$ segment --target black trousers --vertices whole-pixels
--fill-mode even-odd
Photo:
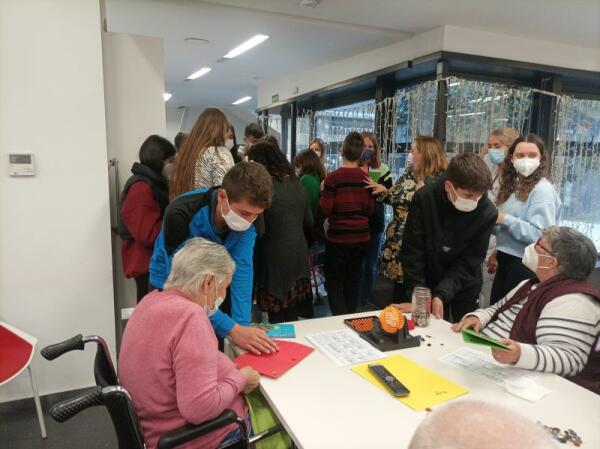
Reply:
[[[535,273],[522,264],[522,258],[516,257],[500,251],[497,252],[498,268],[493,282],[490,299],[491,306],[500,300],[521,281],[537,277]]]
[[[142,298],[150,291],[149,287],[149,272],[141,275],[134,278],[136,285],[136,295],[137,303],[139,303]]]
[[[367,243],[335,243],[327,241],[326,245],[324,263],[325,286],[327,293],[332,315],[340,315],[354,313],[358,302],[360,282],[363,263],[366,253]]]

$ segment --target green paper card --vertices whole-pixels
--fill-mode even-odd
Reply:
[[[500,350],[511,351],[510,347],[506,346],[495,339],[474,331],[466,328],[461,330],[464,342],[468,343],[486,346]]]

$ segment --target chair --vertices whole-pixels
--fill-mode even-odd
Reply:
[[[93,342],[97,343],[97,349],[94,364],[94,375],[96,382],[96,387],[73,398],[56,404],[50,409],[50,415],[58,422],[64,422],[86,409],[93,406],[103,405],[107,408],[117,436],[119,449],[146,449],[143,434],[132,400],[127,390],[118,384],[118,379],[106,343],[101,337],[95,336],[84,337],[80,334],[66,341],[45,347],[41,352],[46,359],[52,360],[67,352],[74,350],[83,350],[86,343]],[[198,425],[188,424],[168,432],[159,439],[156,449],[171,449],[193,440],[225,426],[236,423],[240,430],[240,439],[231,443],[228,447],[245,448],[274,434],[283,430],[281,425],[275,426],[257,435],[249,437],[244,420],[240,418],[231,410],[227,409],[217,417]]]
[[[41,437],[45,439],[47,436],[43,414],[41,407],[37,385],[33,372],[30,365],[37,342],[36,338],[5,323],[0,321],[0,361],[0,386],[12,380],[27,368],[29,373],[32,390],[41,433]]]

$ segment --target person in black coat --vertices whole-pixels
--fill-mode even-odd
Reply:
[[[437,317],[458,321],[467,313],[475,310],[478,306],[478,296],[482,286],[481,265],[486,255],[487,246],[499,212],[486,195],[492,184],[491,176],[483,160],[477,155],[468,153],[456,156],[451,161],[446,172],[415,193],[410,206],[402,243],[401,258],[406,288],[405,295],[407,300],[411,299],[413,287],[426,285],[432,292],[432,313]]]

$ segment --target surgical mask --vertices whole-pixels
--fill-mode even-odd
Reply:
[[[229,150],[230,150],[234,147],[234,143],[233,139],[226,139],[225,142],[224,146]]]
[[[301,175],[301,168],[295,168],[295,173],[297,177],[300,177]]]
[[[532,159],[534,158],[524,158],[520,159],[513,159],[513,166],[517,172],[525,177],[529,177],[533,172],[535,172],[540,165],[540,159],[538,158]]]
[[[503,149],[501,148],[492,148],[488,150],[488,155],[490,159],[493,164],[498,165],[504,161],[505,157],[505,153]]]
[[[479,199],[482,197],[480,196],[477,201],[475,200],[467,199],[460,196],[456,191],[453,185],[451,184],[452,189],[457,198],[457,199],[453,201],[453,204],[456,209],[462,212],[471,212],[476,209]]]
[[[372,158],[374,153],[372,149],[369,149],[365,148],[362,153],[361,158],[362,160],[367,162],[371,161]]]
[[[524,265],[532,271],[535,272],[539,269],[547,269],[552,268],[547,266],[539,266],[539,257],[554,258],[553,256],[541,255],[538,254],[535,249],[535,242],[525,248],[524,253],[522,260],[523,265]]]
[[[249,222],[235,213],[229,204],[227,197],[226,199],[229,210],[228,214],[224,214],[221,205],[221,213],[227,225],[231,230],[239,232],[243,232],[249,229],[252,224],[253,223]]]
[[[406,158],[405,166],[408,167],[409,167],[413,166],[414,162],[414,158],[412,152],[409,152]]]
[[[314,151],[316,155],[320,158],[322,154],[322,152],[317,150],[318,151]]]
[[[223,302],[224,298],[219,295],[217,283],[215,281],[216,298],[215,303],[213,307],[213,309],[210,309],[206,303],[204,306],[204,310],[208,317],[212,316],[216,313]]]
[[[162,169],[162,176],[168,180],[170,180],[172,176],[173,168],[174,164],[172,163],[165,163]]]

